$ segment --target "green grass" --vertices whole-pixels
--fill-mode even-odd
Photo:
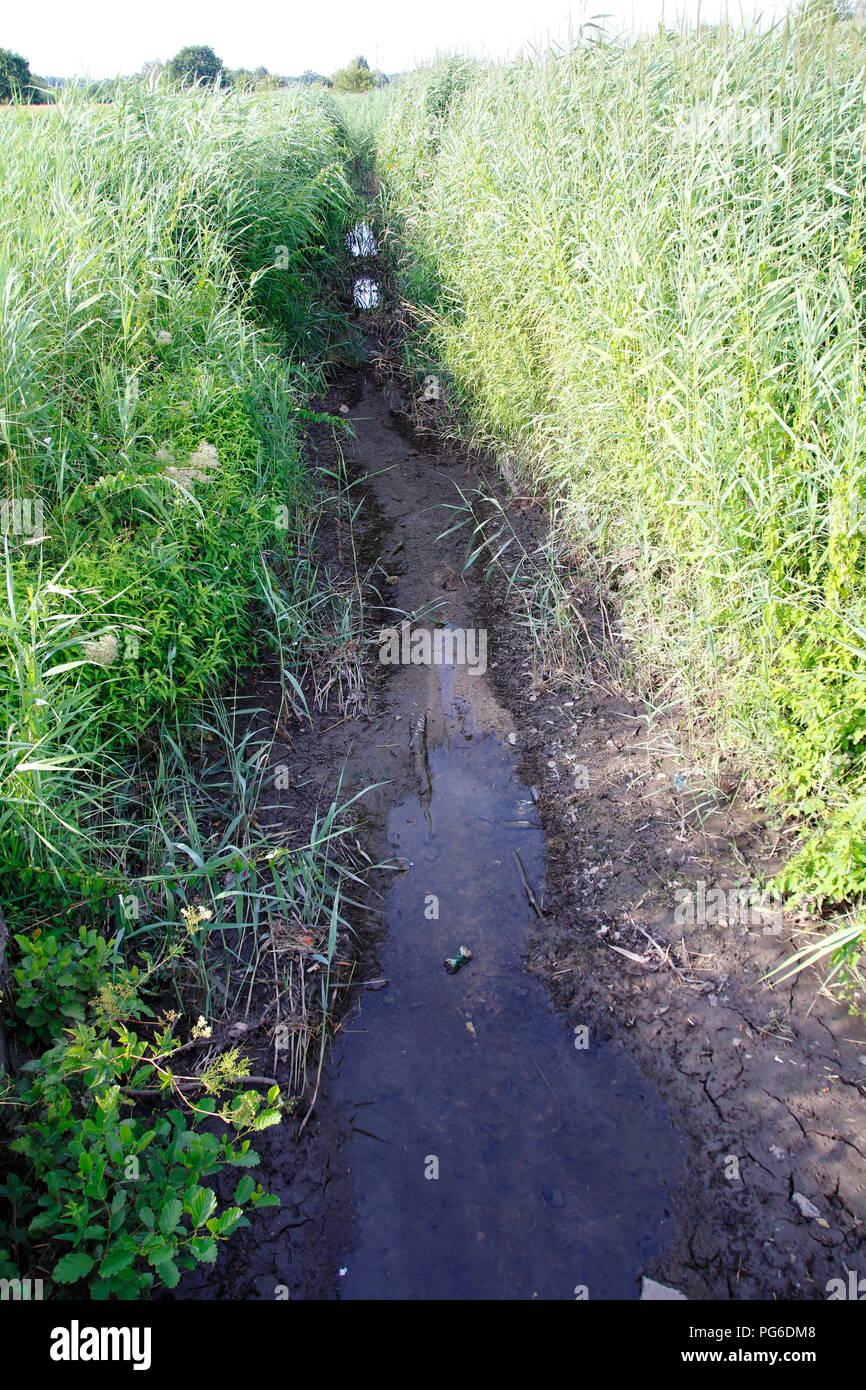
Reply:
[[[5,212],[0,227],[0,329],[4,343],[0,411],[6,501],[40,507],[44,537],[10,532],[4,537],[7,605],[0,633],[7,657],[0,680],[0,702],[7,734],[0,761],[0,856],[39,892],[103,891],[104,845],[82,810],[121,758],[145,738],[155,747],[163,721],[175,722],[255,654],[259,624],[255,600],[269,567],[290,565],[297,556],[299,517],[310,494],[299,445],[304,408],[331,325],[330,286],[348,201],[340,136],[331,113],[314,99],[183,97],[121,89],[112,105],[93,106],[73,95],[34,123],[26,109],[5,112],[0,177]]]
[[[274,845],[254,823],[270,751],[266,721],[240,717],[230,699],[241,671],[270,651],[285,680],[284,699],[303,712],[311,617],[321,605],[341,611],[312,555],[318,505],[302,451],[308,401],[344,332],[337,292],[351,207],[345,129],[335,107],[313,93],[173,95],[129,83],[100,106],[71,89],[35,122],[28,108],[4,108],[0,152],[0,437],[4,605],[0,610],[0,902],[11,931],[6,1025],[34,1060],[3,1111],[15,1130],[16,1167],[1,1187],[12,1216],[0,1229],[0,1275],[53,1269],[52,1282],[95,1297],[133,1297],[216,1255],[216,1247],[264,1197],[243,1178],[234,1207],[220,1214],[198,1181],[227,1163],[250,1165],[249,1141],[217,1144],[202,1122],[217,1113],[243,1137],[279,1119],[279,1103],[243,1092],[244,1067],[225,1051],[210,1076],[174,1077],[169,1063],[200,1013],[203,1027],[245,1013],[269,971],[287,1026],[290,1102],[304,1091],[307,1049],[324,1035],[331,1000],[306,973],[293,936],[300,928],[330,969],[353,878],[340,806],[323,807],[305,844]],[[132,1203],[119,1171],[137,1143],[148,1150],[150,1185]],[[153,1094],[179,1106],[158,1122],[154,1149],[137,1097]],[[153,1018],[154,999],[173,1012]],[[236,1098],[217,1110],[220,1089]]]
[[[375,139],[384,213],[402,245],[401,288],[417,312],[408,358],[420,371],[437,362],[469,433],[484,446],[508,451],[518,478],[549,490],[564,539],[591,551],[620,592],[625,639],[652,704],[686,715],[728,757],[749,768],[807,828],[779,883],[800,899],[857,910],[866,889],[866,586],[863,579],[866,494],[862,328],[866,303],[863,104],[866,43],[862,30],[815,14],[770,32],[660,33],[629,45],[594,39],[561,54],[501,66],[452,61],[411,75],[392,94]]]

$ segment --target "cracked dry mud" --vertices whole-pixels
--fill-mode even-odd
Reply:
[[[394,609],[412,612],[434,602],[438,621],[489,630],[489,670],[483,679],[456,669],[370,667],[371,712],[343,723],[326,713],[272,753],[292,774],[278,817],[303,821],[316,801],[367,790],[362,800],[365,845],[374,859],[400,858],[401,872],[378,875],[358,925],[359,971],[312,1118],[300,1139],[295,1119],[261,1135],[262,1181],[283,1200],[222,1251],[216,1268],[189,1276],[180,1295],[189,1298],[575,1298],[637,1298],[645,1274],[696,1299],[825,1299],[828,1280],[866,1271],[863,1246],[866,1036],[862,1022],[815,993],[814,977],[769,991],[759,979],[791,949],[787,933],[772,938],[752,929],[677,926],[674,892],[701,879],[724,886],[765,855],[763,832],[734,796],[698,821],[673,759],[657,752],[640,703],[613,689],[595,647],[603,635],[596,597],[587,587],[585,666],[568,681],[532,679],[533,655],[508,595],[462,574],[464,541],[442,535],[457,485],[498,490],[527,544],[544,535],[542,510],[503,494],[482,463],[415,431],[369,371],[345,377],[326,404],[348,403],[357,438],[350,455],[351,474],[366,491],[366,553],[382,555]],[[449,978],[441,962],[465,941],[475,952],[470,966]],[[440,919],[425,920],[422,903],[430,892],[440,897]],[[800,1213],[794,1192],[815,1203],[821,1222]],[[423,1176],[430,1155],[441,1160],[438,1180]],[[575,1028],[588,1029],[589,1048],[577,1052]],[[381,975],[388,987],[368,992],[360,983]],[[575,791],[574,766],[586,768],[586,787]]]

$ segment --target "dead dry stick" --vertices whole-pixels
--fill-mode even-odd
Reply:
[[[545,1074],[534,1058],[530,1055],[530,1059],[556,1102],[559,1114],[559,1123],[554,1133],[560,1132],[562,1128],[563,1122],[562,1106],[559,1097]]]
[[[515,848],[512,852],[516,861],[523,885],[525,891],[529,902],[539,919],[545,915],[528,880],[519,852]]]
[[[625,948],[620,947],[608,942],[605,942],[609,949],[616,952],[631,961],[644,966],[648,965],[650,962],[648,957],[639,955]]]
[[[128,1093],[136,1096],[159,1095],[168,1095],[172,1092],[186,1094],[203,1089],[201,1079],[191,1079],[183,1081],[173,1079],[170,1087],[145,1087],[132,1089]],[[279,1086],[279,1081],[274,1077],[251,1075],[237,1078],[237,1084],[244,1085],[258,1085]]]
[[[629,917],[631,923],[646,939],[657,953],[661,962],[673,971],[683,986],[689,988],[703,988],[706,982],[688,976],[677,966],[672,957],[670,944],[663,949],[647,931]]]

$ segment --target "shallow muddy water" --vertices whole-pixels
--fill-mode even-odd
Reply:
[[[541,985],[522,968],[523,935],[543,886],[544,844],[531,795],[516,776],[516,750],[493,733],[478,732],[473,719],[473,688],[481,694],[480,680],[443,666],[439,710],[428,711],[439,745],[427,748],[430,796],[421,791],[391,811],[388,828],[394,854],[405,863],[389,894],[385,914],[388,937],[379,962],[388,987],[363,993],[336,1050],[331,1095],[353,1127],[346,1153],[356,1211],[356,1246],[344,1254],[341,1296],[348,1299],[477,1300],[638,1297],[640,1275],[670,1235],[667,1192],[680,1163],[678,1141],[661,1103],[623,1055],[563,1026]],[[471,961],[452,976],[442,966],[463,944],[473,952]]]
[[[318,787],[326,805],[336,792],[355,795],[371,853],[394,866],[370,901],[371,936],[361,942],[351,1001],[328,1053],[321,1093],[297,1147],[279,1127],[263,1137],[262,1181],[282,1198],[280,1213],[263,1215],[249,1244],[234,1249],[218,1278],[231,1297],[345,1298],[351,1300],[513,1300],[632,1299],[675,1233],[670,1211],[682,1172],[681,1140],[656,1092],[621,1048],[565,1021],[526,964],[527,932],[544,909],[546,848],[533,793],[521,780],[522,737],[493,687],[493,667],[503,660],[499,617],[484,626],[482,586],[463,570],[468,536],[454,525],[454,508],[479,480],[474,462],[416,426],[399,393],[382,388],[371,371],[358,373],[331,404],[354,428],[346,453],[350,477],[365,490],[382,587],[379,606],[378,659],[369,716],[329,722],[313,746],[293,748],[295,778]],[[443,966],[465,945],[473,958],[452,975]]]
[[[521,780],[521,738],[491,684],[501,634],[480,625],[481,589],[463,570],[466,537],[453,529],[453,505],[474,484],[474,464],[414,427],[400,400],[364,372],[340,401],[356,435],[347,448],[352,477],[367,488],[386,588],[380,634],[375,704],[368,719],[332,722],[306,756],[299,750],[298,776],[315,777],[327,799],[338,775],[344,792],[361,796],[372,853],[395,866],[370,908],[376,926],[362,946],[351,1002],[328,1054],[322,1092],[297,1149],[276,1129],[265,1137],[262,1179],[282,1200],[279,1214],[262,1218],[247,1249],[238,1248],[221,1281],[232,1297],[338,1298],[367,1301],[632,1299],[675,1232],[670,1212],[682,1171],[682,1143],[658,1095],[622,1050],[558,1015],[544,985],[526,969],[527,931],[544,908],[545,844],[533,793]],[[452,975],[443,966],[465,945],[472,959]]]

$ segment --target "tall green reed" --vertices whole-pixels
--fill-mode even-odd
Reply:
[[[866,41],[855,26],[809,15],[769,31],[717,28],[614,43],[594,36],[567,52],[496,66],[454,60],[401,82],[378,133],[377,159],[386,211],[404,241],[403,290],[416,307],[424,353],[440,364],[476,441],[508,450],[518,475],[548,488],[568,537],[594,548],[621,594],[625,633],[647,692],[711,731],[718,747],[745,762],[812,826],[780,882],[797,895],[846,905],[866,891],[866,709],[862,644],[866,499],[862,358],[866,279],[863,239]]]

